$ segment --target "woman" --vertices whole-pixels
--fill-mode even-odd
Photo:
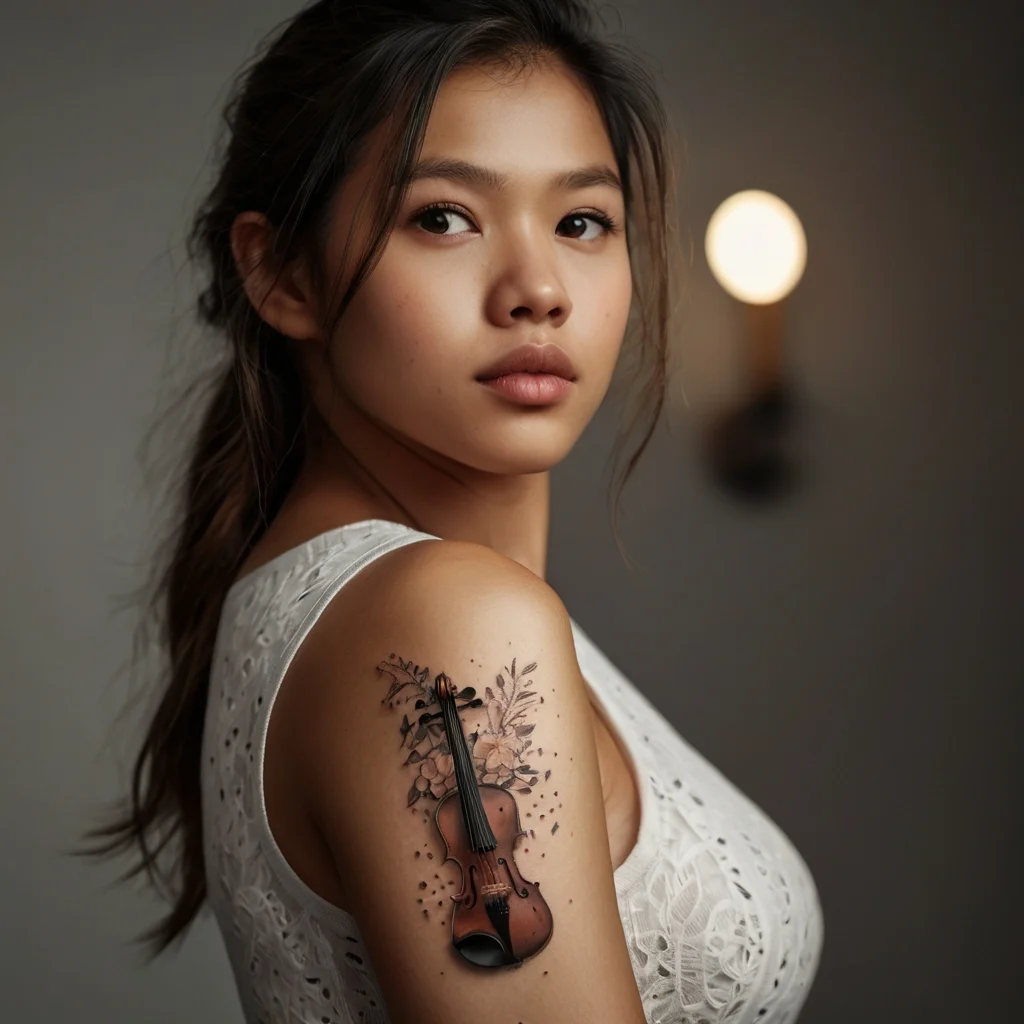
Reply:
[[[628,477],[661,414],[667,336],[671,178],[664,114],[645,70],[594,32],[585,0],[320,1],[304,9],[276,34],[240,80],[226,112],[229,140],[191,240],[212,274],[198,309],[231,343],[231,357],[202,420],[184,484],[184,508],[155,601],[164,610],[171,675],[136,765],[132,802],[124,818],[97,832],[108,851],[139,845],[142,869],[158,880],[157,853],[178,835],[177,894],[171,914],[148,935],[159,952],[183,933],[208,898],[223,935],[249,1022],[555,1021],[792,1021],[812,979],[821,937],[817,898],[803,862],[776,828],[689,746],[576,625],[545,578],[550,470],[570,451],[608,391],[637,289],[647,429],[624,474]]]

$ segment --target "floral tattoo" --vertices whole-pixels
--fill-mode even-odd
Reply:
[[[525,761],[534,742],[530,737],[536,725],[526,722],[526,712],[545,701],[527,677],[538,668],[534,661],[517,673],[515,658],[504,673],[496,676],[495,687],[485,686],[483,708],[487,722],[466,735],[476,778],[483,784],[492,784],[530,795],[542,774]],[[423,798],[439,799],[456,786],[453,758],[449,749],[444,725],[437,721],[420,724],[418,719],[425,709],[441,707],[427,669],[392,654],[377,665],[378,673],[391,677],[391,684],[381,703],[391,708],[399,708],[411,703],[415,709],[412,716],[405,712],[400,728],[402,749],[409,751],[402,765],[418,765],[418,771],[408,794],[408,807]],[[470,687],[456,694],[461,700],[477,696]],[[548,769],[543,776],[546,780],[551,774]]]

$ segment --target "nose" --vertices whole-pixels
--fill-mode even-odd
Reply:
[[[525,266],[511,271],[497,283],[491,291],[488,303],[488,316],[496,326],[513,326],[521,320],[531,324],[548,324],[558,326],[566,320],[572,309],[572,301],[555,268],[536,264],[531,267]]]

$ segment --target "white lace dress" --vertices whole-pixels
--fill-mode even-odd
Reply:
[[[641,816],[638,843],[614,876],[620,914],[635,976],[649,1024],[783,1023],[795,1020],[811,984],[823,940],[820,908],[809,871],[789,841],[765,815],[680,737],[673,727],[573,622],[578,661],[591,691],[632,760],[640,788]],[[371,961],[354,918],[313,893],[287,865],[269,830],[262,788],[262,764],[269,714],[278,686],[301,641],[339,588],[369,561],[396,547],[432,536],[383,520],[369,520],[332,530],[266,563],[232,587],[223,607],[213,663],[203,742],[202,769],[204,844],[209,900],[222,933],[248,1024],[384,1024],[389,1020]]]

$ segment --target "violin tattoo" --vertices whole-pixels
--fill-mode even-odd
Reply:
[[[445,847],[444,863],[452,859],[461,871],[461,892],[450,896],[452,945],[467,962],[484,967],[514,966],[537,954],[548,942],[554,929],[550,909],[539,891],[540,883],[524,880],[513,857],[513,846],[520,837],[535,835],[533,829],[522,829],[517,795],[529,799],[536,808],[552,772],[535,768],[526,760],[544,754],[541,747],[532,752],[534,724],[526,720],[527,712],[545,701],[528,677],[538,667],[533,662],[517,673],[515,659],[480,698],[472,686],[459,689],[443,671],[432,678],[429,669],[392,655],[377,665],[379,674],[390,676],[391,684],[381,703],[393,710],[406,708],[400,725],[401,745],[413,781],[407,797],[410,809],[420,801],[433,802],[432,821]],[[465,730],[460,712],[475,720],[472,732]],[[446,885],[437,873],[435,892]]]

